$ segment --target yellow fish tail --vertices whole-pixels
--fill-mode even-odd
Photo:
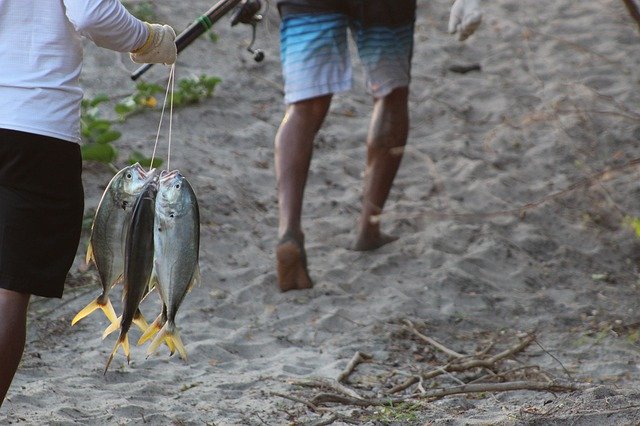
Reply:
[[[187,359],[187,353],[183,343],[175,326],[166,323],[158,333],[150,345],[147,351],[147,356],[148,356],[155,352],[160,345],[164,342],[170,347],[172,355],[176,349],[177,350],[181,358],[186,361]]]
[[[112,323],[117,321],[117,317],[115,313],[114,309],[109,299],[107,297],[106,302],[100,302],[100,296],[90,303],[79,312],[75,316],[72,320],[71,325],[73,326],[82,319],[86,317],[96,310],[101,309],[105,315]]]
[[[105,375],[119,347],[122,346],[127,359],[127,363],[129,363],[130,357],[130,348],[128,340],[127,334],[121,334],[116,343],[112,352],[109,357],[105,367],[104,373]]]
[[[115,331],[119,328],[121,323],[122,317],[120,316],[107,327],[104,331],[102,335],[102,339],[104,339],[110,334]]]
[[[163,321],[162,315],[159,315],[152,324],[147,327],[146,330],[139,339],[137,345],[141,345],[155,335],[161,329],[164,324],[164,319]]]

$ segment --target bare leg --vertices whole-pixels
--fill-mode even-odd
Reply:
[[[278,283],[282,291],[311,288],[312,283],[308,275],[301,220],[303,198],[313,150],[313,141],[325,118],[331,102],[332,95],[327,95],[288,105],[286,113],[275,138],[275,164],[278,189],[279,219],[279,243],[276,251]]]
[[[381,232],[378,218],[383,209],[402,159],[408,135],[409,120],[408,107],[408,87],[394,89],[388,96],[374,99],[374,105],[367,143],[367,160],[363,196],[363,203],[358,228],[358,235],[354,246],[354,250],[374,250],[398,238]]]
[[[0,289],[0,403],[1,406],[12,381],[22,356],[26,337],[26,316],[30,295],[2,289]]]

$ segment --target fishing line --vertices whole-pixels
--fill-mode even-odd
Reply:
[[[173,105],[173,100],[175,76],[175,63],[171,65],[171,66],[163,103],[153,150],[149,169],[152,169],[155,158],[159,140],[160,133],[163,121],[164,114],[166,107],[167,99],[170,99],[169,125],[168,144],[168,155],[167,168],[169,171],[172,127]],[[169,89],[171,91],[169,97]]]

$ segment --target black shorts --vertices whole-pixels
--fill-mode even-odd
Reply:
[[[81,177],[82,161],[79,144],[44,136],[10,130],[0,129],[0,288],[46,297],[61,297],[68,272],[76,255],[81,232],[84,206],[84,196]]]

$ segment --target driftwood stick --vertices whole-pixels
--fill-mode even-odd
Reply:
[[[636,22],[638,26],[640,30],[640,11],[637,4],[634,0],[623,0],[623,1],[629,12],[631,16]]]
[[[322,411],[324,410],[320,410],[317,406],[310,402],[296,397],[276,392],[271,392],[271,395],[276,396],[296,402],[297,402],[306,406],[312,411],[315,412]]]
[[[466,394],[492,392],[502,392],[518,390],[526,390],[556,392],[572,391],[579,389],[578,385],[572,383],[559,381],[545,382],[521,381],[515,381],[511,382],[473,384],[429,390],[424,393],[395,398],[380,398],[359,400],[340,395],[323,393],[315,396],[309,403],[314,406],[329,403],[337,403],[345,405],[363,406],[372,406],[387,405],[391,403],[398,403],[418,399],[436,399],[457,394]]]
[[[347,365],[344,371],[343,371],[338,375],[337,382],[341,382],[347,379],[349,376],[355,369],[359,364],[367,361],[373,358],[373,356],[369,354],[364,353],[357,351]]]
[[[460,362],[458,358],[446,365],[420,375],[420,377],[415,376],[408,379],[404,382],[395,386],[386,392],[387,396],[404,390],[421,380],[426,380],[451,372],[458,372],[468,370],[474,368],[485,368],[490,369],[494,367],[497,362],[512,355],[521,351],[535,340],[535,334],[529,334],[516,345],[497,354],[487,359],[481,359],[473,358]]]
[[[423,380],[424,380],[424,377],[418,376],[412,376],[406,380],[402,383],[393,387],[384,393],[387,395],[389,395],[397,393],[402,391]]]
[[[450,349],[436,341],[436,340],[421,333],[417,330],[411,321],[406,319],[403,321],[407,329],[413,333],[420,338],[420,339],[433,346],[437,349],[450,356],[456,358],[461,358],[466,356],[459,353],[451,349]]]
[[[300,381],[294,381],[290,384],[301,386],[317,388],[328,388],[338,393],[341,393],[347,396],[358,399],[362,399],[364,398],[353,389],[343,384],[331,379],[319,378],[313,378],[315,379]]]

